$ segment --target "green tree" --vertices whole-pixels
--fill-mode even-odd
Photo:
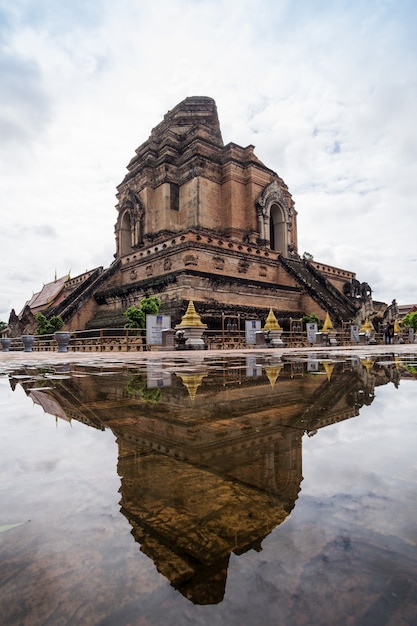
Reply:
[[[416,312],[411,312],[404,316],[402,320],[401,321],[402,326],[406,327],[411,328],[416,332],[417,332],[417,312],[415,311]]]
[[[35,317],[37,322],[37,334],[41,335],[48,334],[52,334],[58,331],[63,327],[64,323],[60,316],[53,316],[48,319],[45,315],[41,313],[37,313]]]
[[[64,324],[64,322],[61,317],[61,316],[57,315],[59,316],[53,316],[49,319],[49,323],[51,330],[51,332],[55,332],[60,331]]]
[[[155,296],[151,296],[142,298],[138,307],[131,306],[127,308],[123,315],[129,320],[125,323],[125,328],[144,329],[146,325],[146,315],[156,315],[159,311],[161,301]]]
[[[161,303],[159,299],[155,296],[149,296],[151,297],[146,297],[141,300],[140,305],[141,308],[145,314],[156,315],[159,311]]]
[[[37,313],[35,316],[37,323],[37,334],[40,335],[47,334],[48,332],[48,321],[45,315],[41,313]]]
[[[5,322],[1,321],[0,322],[0,332],[8,325]]]
[[[322,326],[322,324],[318,317],[315,313],[313,313],[308,315],[304,315],[302,318],[302,322],[305,326],[308,323],[316,323],[318,328],[319,330]]]
[[[132,306],[125,309],[124,315],[128,320],[123,327],[128,328],[132,328],[143,329],[145,326],[145,316],[143,310],[137,307]]]

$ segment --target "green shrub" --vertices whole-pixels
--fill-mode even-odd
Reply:
[[[159,311],[161,301],[155,296],[151,296],[142,298],[138,307],[131,306],[127,308],[124,314],[128,321],[125,325],[125,328],[143,329],[146,327],[146,315],[156,315]]]
[[[53,316],[48,319],[45,315],[41,313],[37,313],[35,317],[37,322],[37,334],[39,335],[52,334],[58,331],[63,327],[64,323],[60,316]]]
[[[302,322],[304,326],[305,327],[307,323],[315,323],[317,324],[317,328],[320,329],[323,325],[316,314],[314,313],[313,313],[309,315],[304,315],[302,318]]]
[[[416,332],[417,332],[417,312],[411,312],[404,316],[404,317],[401,321],[402,326],[406,327],[411,328]]]

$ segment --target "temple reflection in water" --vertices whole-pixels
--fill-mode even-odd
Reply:
[[[372,403],[376,386],[399,381],[400,373],[395,363],[379,364],[357,358],[340,361],[311,356],[300,360],[261,359],[254,357],[215,360],[209,358],[188,362],[186,357],[169,361],[150,360],[141,367],[110,364],[106,367],[71,364],[40,374],[26,368],[19,373],[29,378],[11,378],[11,384],[16,386],[18,379],[28,395],[48,413],[60,419],[77,420],[91,427],[113,430],[118,446],[118,472],[121,478],[121,511],[132,527],[132,534],[142,550],[176,589],[196,604],[218,603],[223,599],[230,555],[243,553],[250,549],[260,550],[263,539],[289,515],[296,502],[302,481],[302,436],[313,436],[320,428],[358,415],[362,405]]]

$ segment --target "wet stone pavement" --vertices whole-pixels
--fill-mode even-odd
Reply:
[[[335,624],[392,625],[417,623],[417,417],[417,349],[412,345],[355,348],[178,352],[123,354],[0,353],[0,588],[1,622],[4,626],[49,624],[116,625],[202,624],[295,625]]]

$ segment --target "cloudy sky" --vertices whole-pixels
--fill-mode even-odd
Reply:
[[[71,271],[71,277],[99,265],[106,267],[113,261],[116,190],[135,151],[166,112],[187,96],[202,95],[216,99],[224,142],[255,146],[255,154],[286,181],[298,209],[299,252],[309,251],[317,260],[355,271],[359,280],[371,284],[375,300],[417,303],[416,283],[417,253],[415,242],[417,183],[417,5],[415,0],[146,0],[0,0],[0,320],[7,321],[12,306],[18,312],[27,300],[46,283]]]

